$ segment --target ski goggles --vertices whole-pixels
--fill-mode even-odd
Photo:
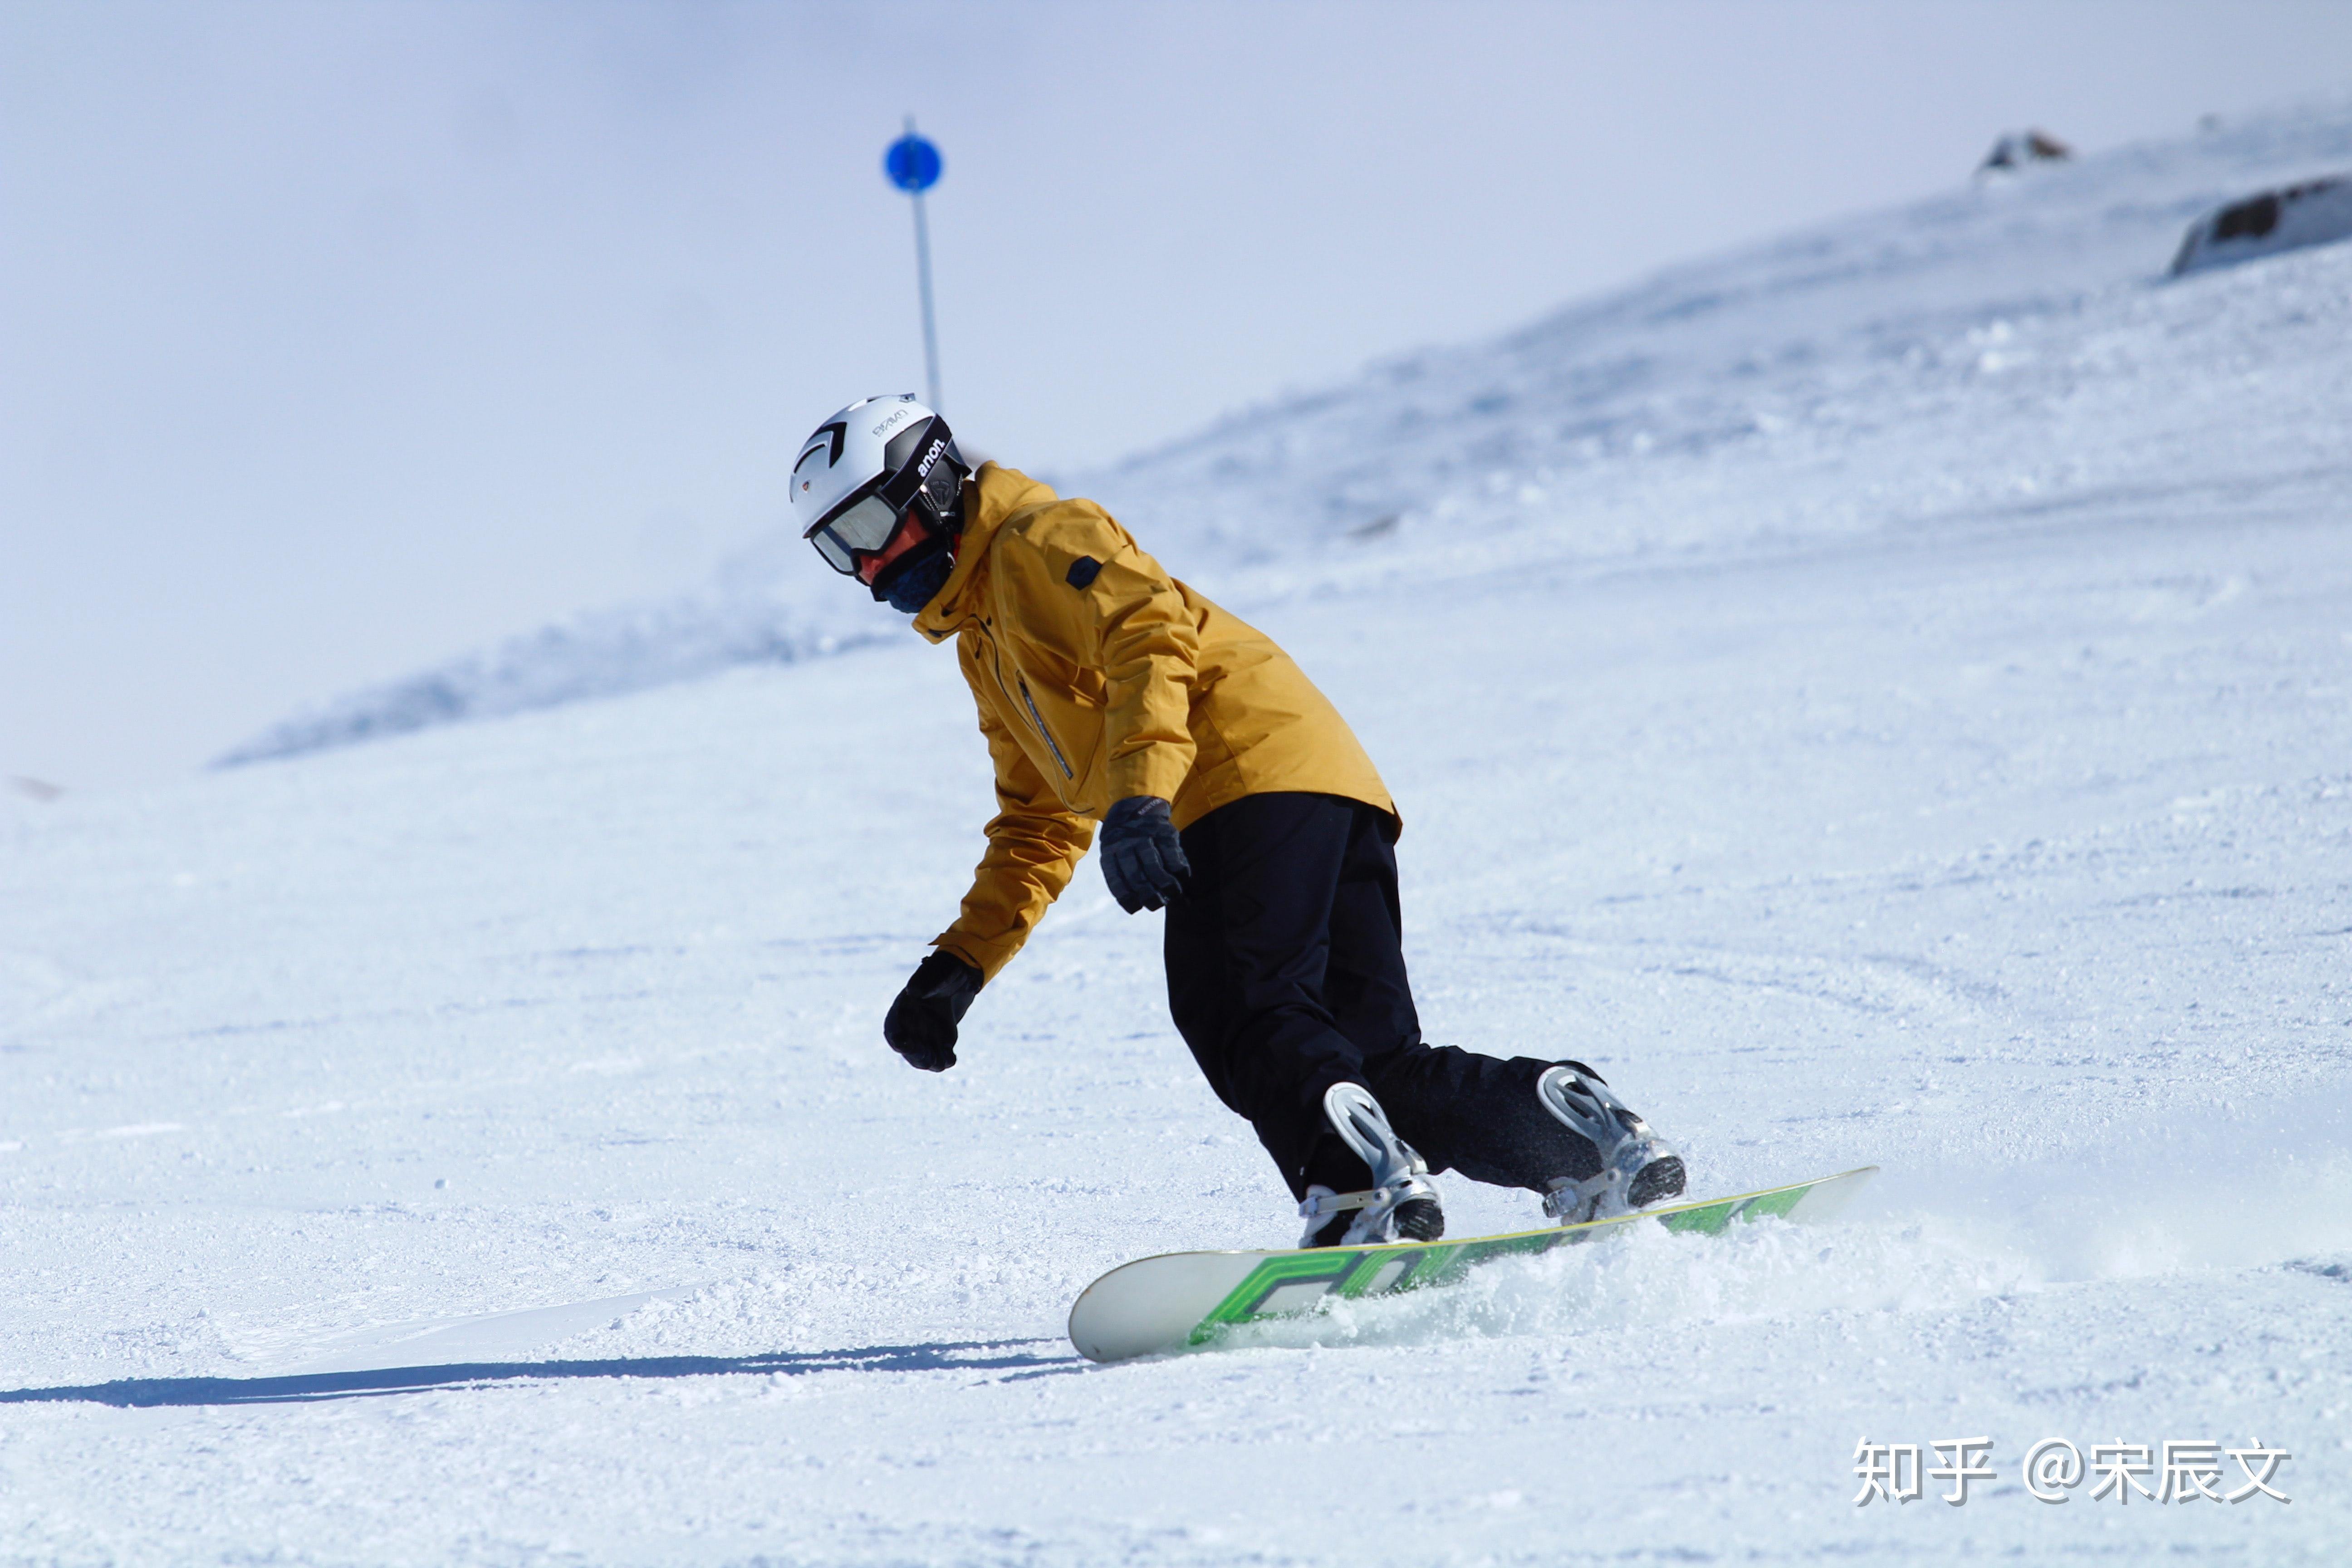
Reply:
[[[804,534],[829,565],[843,574],[856,575],[859,555],[877,553],[888,544],[908,508],[891,503],[876,491],[844,506],[814,524]]]

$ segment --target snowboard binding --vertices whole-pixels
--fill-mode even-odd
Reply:
[[[1580,1062],[1565,1062],[1544,1071],[1535,1087],[1541,1104],[1557,1121],[1591,1143],[1601,1158],[1599,1172],[1580,1180],[1568,1176],[1553,1182],[1543,1204],[1545,1215],[1567,1226],[1625,1215],[1685,1192],[1685,1164],[1674,1149],[1618,1098],[1591,1068]]]
[[[1424,1160],[1395,1134],[1381,1107],[1368,1090],[1351,1082],[1333,1085],[1323,1097],[1324,1114],[1336,1133],[1372,1173],[1371,1188],[1341,1194],[1320,1184],[1310,1185],[1298,1212],[1307,1223],[1301,1247],[1366,1246],[1399,1240],[1431,1241],[1444,1235],[1443,1213]],[[1355,1218],[1342,1223],[1352,1210]]]

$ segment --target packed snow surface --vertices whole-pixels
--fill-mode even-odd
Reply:
[[[2352,110],[2314,110],[2025,174],[1689,268],[1489,344],[1391,363],[1085,481],[1176,569],[1280,638],[1353,720],[1401,802],[1408,952],[1433,1039],[1591,1059],[1686,1153],[1699,1192],[1735,1191],[1874,1162],[1887,1173],[1849,1223],[1607,1244],[1489,1268],[1464,1286],[1251,1331],[1219,1349],[1096,1369],[1060,1337],[1067,1303],[1100,1271],[1149,1251],[1286,1242],[1296,1222],[1250,1132],[1214,1103],[1164,1016],[1154,920],[1119,915],[1091,868],[968,1019],[957,1071],[909,1073],[879,1043],[879,1014],[960,897],[991,802],[984,752],[950,658],[911,638],[117,795],[0,803],[0,1558],[21,1562],[1202,1564],[2037,1561],[2338,1563],[2352,1506],[2352,247],[2311,248],[2169,282],[2158,277],[2186,223],[2222,200],[2352,163]],[[2161,1450],[2168,1440],[2287,1451],[2272,1486],[2236,1503],[2029,1496],[2022,1460],[2044,1438]],[[1856,1503],[1856,1447],[1990,1438],[1966,1502]],[[1534,1197],[1439,1178],[1456,1236],[1535,1224]],[[808,561],[846,637],[891,626]]]

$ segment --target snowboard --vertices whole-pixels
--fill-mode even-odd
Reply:
[[[1131,1261],[1100,1277],[1081,1294],[1069,1314],[1068,1335],[1076,1351],[1095,1362],[1105,1363],[1207,1343],[1228,1326],[1306,1311],[1328,1297],[1355,1299],[1447,1284],[1479,1264],[1502,1257],[1534,1255],[1588,1241],[1638,1221],[1656,1221],[1674,1233],[1719,1234],[1732,1225],[1769,1215],[1807,1223],[1832,1218],[1879,1168],[1868,1166],[1831,1176],[1722,1198],[1670,1204],[1579,1225],[1460,1240],[1390,1243],[1360,1247],[1170,1253]]]

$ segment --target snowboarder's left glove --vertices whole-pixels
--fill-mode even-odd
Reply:
[[[886,1042],[910,1065],[927,1071],[941,1072],[956,1065],[957,1026],[985,981],[982,972],[942,948],[927,955],[889,1008],[883,1025]]]
[[[1104,876],[1113,896],[1127,913],[1181,902],[1183,883],[1191,869],[1171,819],[1170,802],[1158,796],[1131,796],[1115,803],[1107,814],[1099,839]]]

